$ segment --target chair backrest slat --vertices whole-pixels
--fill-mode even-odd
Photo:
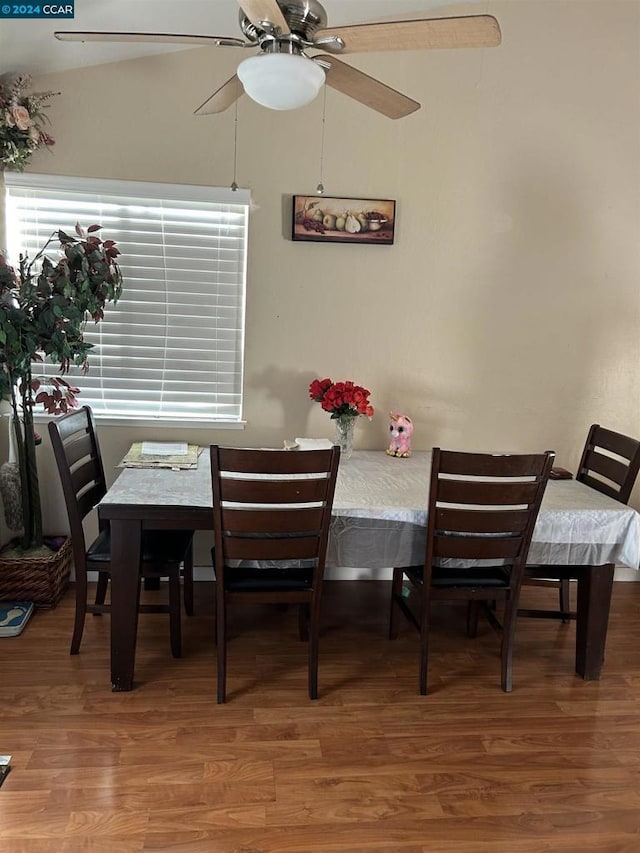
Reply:
[[[638,452],[640,442],[633,438],[597,425],[591,426],[590,444],[600,447],[608,451],[616,454],[628,460],[632,460]]]
[[[522,535],[510,538],[502,537],[491,538],[486,536],[453,536],[436,534],[434,538],[434,558],[451,558],[465,560],[511,560],[519,555],[523,542]]]
[[[475,509],[462,509],[446,507],[438,507],[436,515],[436,528],[442,530],[475,533],[515,533],[523,529],[528,519],[528,511],[524,509],[495,511],[490,513],[479,511]]]
[[[317,473],[323,469],[323,463],[319,464],[318,453],[330,454],[332,450],[320,451],[257,450],[252,448],[248,454],[246,449],[219,447],[220,470],[228,472],[281,475],[286,474],[308,474]]]
[[[71,474],[71,479],[74,491],[77,496],[81,495],[86,489],[90,485],[100,484],[101,470],[99,462],[95,457],[84,457],[80,463],[73,468],[70,468]],[[104,495],[99,494],[98,500]],[[100,486],[96,491],[100,492]]]
[[[270,538],[243,538],[235,537],[224,537],[224,553],[226,560],[273,561],[312,559],[317,558],[321,542],[321,536]],[[231,571],[228,566],[224,569],[227,572]]]
[[[69,437],[65,440],[63,437],[63,441],[65,448],[65,455],[68,466],[73,467],[80,460],[86,457],[91,457],[93,453],[93,444],[91,435],[87,432],[80,432],[68,433]]]
[[[629,499],[640,469],[640,441],[594,424],[590,428],[578,469],[576,479],[596,490],[626,504]]]
[[[503,454],[481,453],[449,451],[441,451],[440,470],[442,474],[462,475],[472,477],[492,477],[496,476],[513,477],[538,476],[544,466],[544,455],[536,454]],[[498,469],[502,474],[495,474]]]
[[[272,509],[236,510],[223,507],[222,512],[222,523],[225,531],[232,533],[245,533],[249,532],[257,534],[276,533],[291,535],[303,530],[320,532],[324,513],[322,507],[295,509]]]
[[[83,493],[83,494],[76,497],[77,508],[79,517],[83,519],[91,512],[93,511],[103,496],[104,494],[100,485],[96,483],[95,485]]]
[[[531,503],[535,498],[539,486],[536,481],[528,482],[484,482],[475,477],[474,479],[456,480],[440,479],[438,489],[438,500],[443,503],[477,505],[503,505],[515,506]]]
[[[613,485],[588,474],[584,474],[580,479],[581,482],[599,492],[615,500],[620,500],[620,491],[617,485]]]
[[[223,501],[254,504],[265,503],[296,503],[303,502],[310,503],[322,501],[325,497],[327,485],[326,478],[320,479],[298,479],[294,480],[284,479],[270,480],[248,479],[231,479],[224,477],[220,481],[220,494]]]
[[[628,474],[628,463],[600,453],[595,450],[589,450],[586,457],[585,466],[589,471],[598,474],[616,484],[618,488],[624,483]]]

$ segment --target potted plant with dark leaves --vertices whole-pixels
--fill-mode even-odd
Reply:
[[[61,544],[60,536],[48,542],[43,535],[42,513],[35,446],[39,440],[34,428],[34,408],[41,404],[50,415],[61,414],[76,406],[76,389],[65,377],[73,363],[86,372],[92,344],[83,339],[86,325],[91,319],[97,324],[104,316],[105,305],[118,301],[122,287],[122,277],[117,261],[119,252],[114,242],[98,237],[99,225],[92,225],[85,231],[77,224],[73,235],[56,230],[32,259],[23,253],[14,269],[0,253],[0,396],[10,403],[10,432],[16,458],[0,467],[0,485],[8,528],[22,531],[22,535],[0,554],[0,598],[28,598],[30,568],[43,559],[47,561]],[[58,365],[59,375],[44,379],[38,375],[38,366],[46,361]],[[60,255],[53,260],[47,255],[57,241],[60,245]],[[58,597],[62,589],[56,589],[53,594]]]

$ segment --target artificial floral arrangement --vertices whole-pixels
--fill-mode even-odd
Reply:
[[[370,391],[362,386],[356,385],[353,381],[338,382],[334,383],[330,378],[320,380],[316,379],[311,382],[309,388],[309,396],[314,400],[320,403],[323,409],[330,413],[331,419],[335,420],[336,430],[336,441],[341,451],[341,458],[346,459],[350,458],[353,447],[353,439],[355,423],[358,417],[362,415],[371,419],[374,413],[374,407],[369,403]]]
[[[342,417],[356,417],[360,415],[366,415],[370,420],[374,413],[374,408],[369,404],[370,391],[362,386],[356,385],[352,381],[338,382],[334,383],[330,378],[313,380],[309,387],[309,396],[314,400],[320,403],[324,410],[331,413],[331,418],[336,419]]]
[[[58,93],[47,91],[27,94],[27,90],[31,83],[31,78],[25,74],[17,77],[0,79],[0,168],[23,171],[32,155],[40,146],[51,147],[56,142],[44,129],[44,124],[50,120],[44,111],[49,106],[48,101]]]
[[[116,260],[120,253],[112,240],[102,240],[95,234],[102,226],[92,225],[86,231],[76,224],[74,237],[60,230],[53,233],[33,259],[20,253],[18,269],[11,267],[0,252],[0,397],[11,402],[11,423],[17,451],[17,463],[7,462],[0,469],[0,482],[6,513],[9,503],[19,503],[13,515],[20,523],[8,523],[10,529],[23,529],[21,550],[39,549],[43,542],[42,519],[35,448],[38,441],[34,430],[33,411],[36,404],[43,404],[48,414],[61,414],[77,406],[76,389],[63,378],[72,364],[88,370],[88,354],[94,345],[84,340],[84,331],[88,316],[98,323],[104,316],[106,302],[116,303],[122,291],[122,276]],[[33,367],[47,358],[58,365],[61,376],[40,380],[34,374]],[[54,262],[44,254],[54,240],[59,240],[63,255]]]

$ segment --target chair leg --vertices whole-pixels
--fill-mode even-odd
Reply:
[[[193,541],[192,541],[186,554],[184,559],[182,575],[183,577],[183,592],[185,613],[189,616],[194,616],[194,600],[193,557]]]
[[[226,598],[225,591],[218,587],[218,582],[216,582],[216,607],[217,623],[216,627],[217,643],[217,701],[219,705],[225,703],[226,695]]]
[[[182,652],[181,635],[181,598],[180,575],[179,566],[169,574],[169,607],[170,629],[170,637],[171,649],[173,657],[177,658],[181,657]]]
[[[215,644],[217,645],[217,626],[218,622],[217,615],[217,597],[218,585],[217,580],[214,580],[214,585],[213,587],[214,591],[213,614],[213,639]]]
[[[389,639],[392,640],[396,639],[398,635],[398,609],[397,600],[402,594],[403,573],[402,568],[394,568],[392,581],[390,607],[389,620]]]
[[[467,615],[467,636],[474,639],[477,635],[478,622],[479,620],[480,602],[478,600],[471,600],[468,602]]]
[[[420,635],[420,696],[427,696],[427,679],[429,664],[429,632],[431,628],[431,596],[428,587],[423,585],[420,591],[420,623],[418,628]]]
[[[309,640],[309,628],[310,612],[308,603],[303,603],[299,605],[298,614],[299,637],[301,641],[305,642]]]
[[[308,672],[308,692],[310,700],[316,700],[318,697],[318,671],[319,639],[320,601],[316,592],[316,596],[311,604],[309,626],[309,649]]]
[[[430,612],[430,602],[427,598],[423,589],[420,619],[420,660],[419,689],[420,695],[427,695],[428,658],[429,646]]]
[[[98,577],[95,600],[95,604],[102,605],[105,603],[106,593],[108,587],[109,577],[106,572],[99,572]],[[93,615],[101,615],[103,614],[97,613]]]
[[[76,571],[76,600],[74,626],[70,649],[70,654],[74,655],[79,653],[84,627],[87,608],[87,576],[85,571]],[[100,577],[107,573],[100,573]]]
[[[503,628],[501,650],[501,685],[504,692],[512,692],[512,663],[516,624],[519,596],[512,596],[505,601],[505,606],[503,618]]]
[[[559,583],[559,604],[561,613],[564,614],[569,613],[570,609],[570,581],[567,579],[562,579]],[[571,620],[568,616],[562,616],[562,624],[569,624]]]

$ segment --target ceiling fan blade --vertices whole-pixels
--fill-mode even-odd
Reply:
[[[240,7],[248,19],[256,26],[262,29],[264,28],[264,23],[268,22],[278,28],[280,34],[288,34],[290,31],[288,24],[276,0],[238,0]]]
[[[244,94],[244,89],[241,82],[235,74],[194,111],[194,115],[205,115],[223,112]]]
[[[313,59],[322,59],[322,63],[330,66],[326,71],[326,83],[333,88],[375,110],[393,119],[404,117],[414,112],[420,108],[420,103],[408,97],[368,75],[339,60],[334,55],[320,54]]]
[[[99,42],[144,43],[156,43],[219,46],[246,47],[255,47],[250,42],[246,42],[240,39],[216,36],[180,34],[152,33],[102,32],[93,32],[57,31],[53,33],[57,39],[62,41]]]
[[[490,15],[471,16],[362,24],[315,31],[314,38],[319,39],[331,36],[338,37],[345,43],[341,53],[372,51],[405,50],[469,47],[488,47],[500,45],[501,39],[501,31],[497,20]],[[332,49],[326,43],[321,46],[326,49]]]

